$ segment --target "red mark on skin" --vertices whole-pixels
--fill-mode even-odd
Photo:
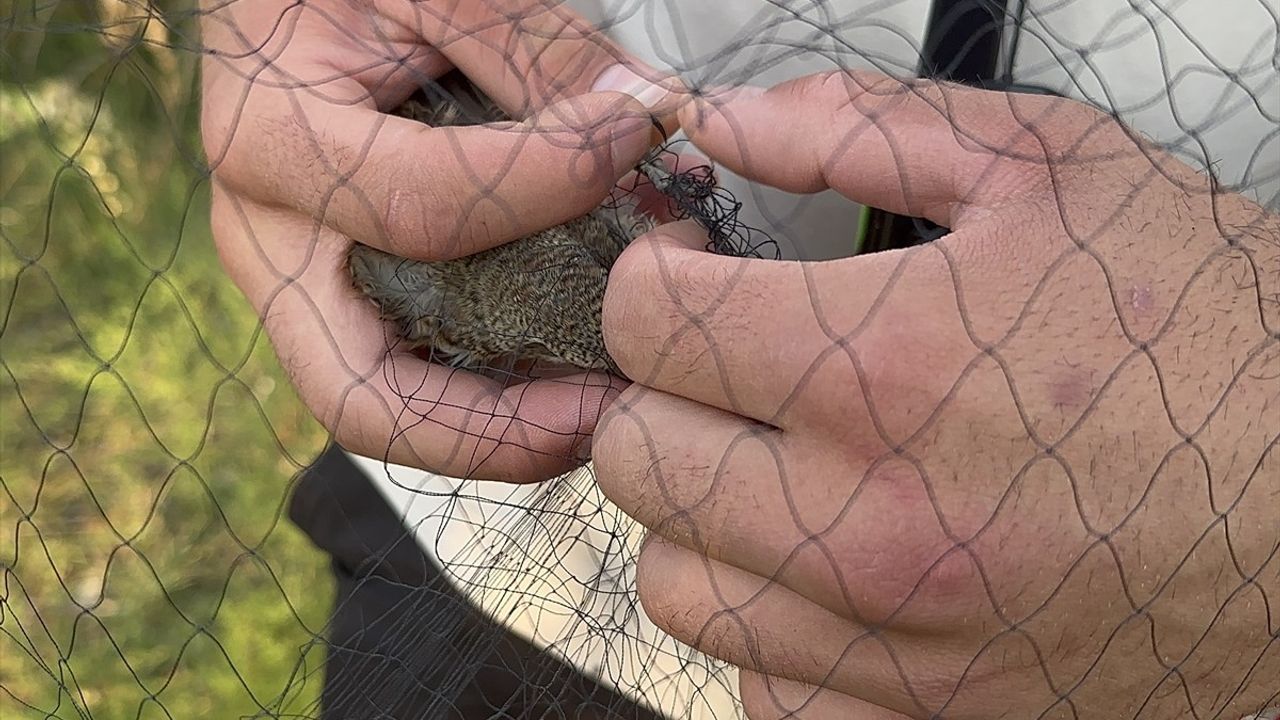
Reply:
[[[1135,286],[1130,291],[1130,306],[1138,318],[1148,314],[1153,309],[1155,304],[1152,292],[1150,286]]]
[[[1070,366],[1056,374],[1055,380],[1051,382],[1049,389],[1050,400],[1054,408],[1061,410],[1079,410],[1087,406],[1092,399],[1096,391],[1093,381],[1093,373],[1090,369],[1080,366]]]
[[[1128,305],[1132,313],[1131,331],[1140,336],[1144,336],[1155,330],[1160,320],[1156,315],[1158,301],[1154,294],[1150,285],[1133,285],[1129,291]]]

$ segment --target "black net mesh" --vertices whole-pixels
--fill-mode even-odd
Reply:
[[[1280,9],[1267,0],[1128,2],[863,1],[256,0],[0,3],[0,716],[7,718],[1275,718],[1280,704],[1280,184]],[[766,142],[709,149],[710,162],[653,109],[632,119],[659,149],[620,166],[604,121],[623,111],[574,103],[622,53],[680,79],[688,103],[823,71],[828,80],[794,87]],[[604,351],[600,315],[609,268],[635,235],[682,218],[697,247],[726,262],[695,276],[678,250],[632,254],[631,278],[653,274],[613,317],[652,322]],[[405,102],[436,103],[451,72],[483,84],[514,121],[427,123]],[[983,158],[952,200],[928,197],[920,157],[952,163],[951,146]],[[390,253],[374,303],[351,282],[349,237]],[[489,262],[475,256],[517,226],[562,224],[566,205],[608,222],[518,240]],[[895,163],[902,170],[859,192],[898,213],[866,210],[825,187]],[[724,137],[759,137],[759,124],[724,112]],[[486,160],[473,151],[478,131],[503,150]],[[407,296],[409,319],[389,316],[389,296]],[[963,85],[990,89],[997,102],[976,103]]]

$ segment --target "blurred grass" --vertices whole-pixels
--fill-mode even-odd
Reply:
[[[147,5],[120,0],[50,3],[0,3],[0,462],[0,718],[183,718],[313,714],[324,648],[317,642],[333,596],[324,558],[283,515],[290,479],[322,449],[324,434],[296,399],[262,336],[253,312],[221,271],[208,231],[208,185],[198,137],[198,25],[192,0]]]

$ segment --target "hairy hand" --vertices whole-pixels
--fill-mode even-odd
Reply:
[[[1280,409],[1280,220],[1241,196],[1228,194],[1102,114],[1066,99],[1005,94],[838,72],[800,79],[765,91],[726,93],[684,109],[682,123],[701,150],[737,173],[794,192],[834,189],[859,202],[930,219],[952,232],[927,246],[824,263],[786,263],[724,258],[701,251],[706,239],[691,224],[666,225],[632,245],[615,265],[605,302],[604,333],[610,351],[633,384],[604,415],[592,446],[600,483],[613,501],[653,531],[639,562],[638,591],[649,616],[678,639],[742,667],[741,695],[750,718],[1237,718],[1276,702],[1280,672],[1280,472],[1276,472]]]
[[[579,216],[597,205],[649,147],[651,121],[646,109],[625,93],[590,93],[594,82],[618,87],[632,61],[551,0],[466,0],[445,4],[389,0],[377,2],[257,0],[210,4],[204,21],[203,140],[213,174],[212,224],[221,259],[262,317],[270,339],[304,401],[344,446],[359,453],[460,476],[526,481],[549,477],[571,467],[616,382],[600,373],[511,385],[428,363],[397,348],[374,307],[354,292],[344,263],[353,240],[407,257],[431,260],[468,255]],[[421,85],[456,66],[521,122],[464,128],[429,128],[389,113]]]

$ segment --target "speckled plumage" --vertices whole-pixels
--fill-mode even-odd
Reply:
[[[601,330],[601,309],[609,270],[628,242],[655,225],[652,220],[624,207],[602,206],[583,217],[471,256],[448,261],[426,262],[404,259],[358,243],[352,249],[348,263],[356,287],[378,305],[384,318],[394,323],[403,339],[414,347],[431,348],[434,359],[460,367],[479,369],[518,360],[533,360],[618,372],[604,347]],[[442,81],[443,93],[411,101],[399,108],[399,114],[436,126],[470,124],[504,119],[500,111],[462,76],[454,73]]]

